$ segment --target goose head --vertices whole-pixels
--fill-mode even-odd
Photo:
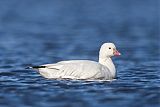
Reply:
[[[101,46],[99,54],[100,56],[98,57],[102,58],[106,58],[114,56],[120,56],[121,54],[116,48],[116,46],[112,43],[105,43]]]

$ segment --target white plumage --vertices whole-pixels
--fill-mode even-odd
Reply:
[[[51,64],[47,64],[39,66],[32,67],[33,69],[37,69],[42,76],[46,78],[59,79],[63,79],[67,78],[72,79],[80,79],[93,80],[97,79],[104,80],[110,80],[115,78],[116,74],[116,70],[114,65],[111,59],[111,57],[116,55],[117,56],[121,54],[116,50],[116,49],[115,45],[112,43],[105,43],[101,46],[99,54],[99,62],[92,61],[88,60],[77,60],[61,61],[57,63]]]

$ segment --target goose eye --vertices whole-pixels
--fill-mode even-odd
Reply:
[[[111,47],[108,48],[111,49]]]

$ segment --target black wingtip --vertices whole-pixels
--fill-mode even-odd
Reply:
[[[30,67],[26,67],[26,69],[34,69],[45,68],[47,66],[28,66]]]

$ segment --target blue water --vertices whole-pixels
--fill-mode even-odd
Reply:
[[[117,107],[156,107],[160,106],[160,45],[159,43],[160,37],[158,21],[159,21],[158,14],[158,0],[0,0],[0,107]],[[25,70],[26,66],[43,64],[48,63],[54,63],[61,60],[78,59],[88,59],[97,61],[99,48],[103,42],[114,42],[116,45],[118,50],[122,53],[122,57],[114,57],[113,59],[116,66],[118,79],[112,82],[102,81],[49,80],[45,79],[36,72],[32,70]]]

